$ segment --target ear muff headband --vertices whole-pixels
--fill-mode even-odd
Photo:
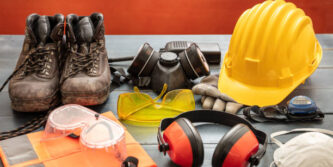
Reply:
[[[208,110],[193,110],[195,111],[191,111],[183,113],[174,118],[167,118],[162,120],[158,131],[158,135],[159,149],[165,153],[168,150],[167,145],[163,139],[162,135],[162,131],[163,131],[173,122],[179,118],[186,118],[193,123],[200,122],[208,122],[215,123],[232,127],[240,123],[247,125],[249,127],[256,137],[258,141],[262,146],[255,154],[251,156],[250,160],[249,160],[251,165],[256,165],[260,162],[259,161],[263,156],[266,150],[267,146],[267,135],[263,132],[254,128],[248,121],[240,117],[227,113],[218,111]]]

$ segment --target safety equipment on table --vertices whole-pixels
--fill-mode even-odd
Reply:
[[[105,102],[109,96],[110,92],[111,74],[108,62],[108,57],[105,45],[105,38],[104,17],[102,13],[93,13],[89,16],[78,16],[74,14],[69,14],[66,18],[66,37],[67,51],[64,58],[60,83],[61,84],[60,89],[63,104],[99,105]]]
[[[255,122],[262,122],[283,121],[287,122],[298,121],[321,121],[325,116],[321,111],[316,105],[315,102],[308,97],[304,96],[296,96],[289,101],[287,106],[283,106],[275,105],[262,107],[254,106],[248,107],[243,110],[243,114],[245,115],[248,120]]]
[[[123,127],[115,122],[85,107],[79,105],[73,104],[68,104],[60,107],[52,111],[48,118],[43,137],[42,142],[49,140],[55,139],[61,137],[65,137],[71,135],[79,136],[80,144],[85,153],[87,157],[96,156],[95,160],[100,162],[100,158],[107,158],[110,156],[116,157],[121,162],[125,160],[126,156],[126,152],[125,131]]]
[[[68,136],[72,134],[76,136],[80,136],[80,143],[83,148],[85,153],[89,156],[93,156],[100,155],[98,159],[101,157],[105,158],[105,152],[107,152],[108,156],[113,156],[117,158],[122,161],[126,158],[125,131],[123,127],[115,122],[85,107],[79,105],[73,104],[69,104],[60,107],[52,111],[48,118],[48,120],[44,132],[43,139],[42,141],[54,139],[60,137],[64,137]]]
[[[300,129],[294,129],[290,131],[284,131],[276,132],[271,134],[271,140],[280,147],[275,150],[273,155],[274,161],[270,166],[273,167],[312,167],[316,166],[325,167],[333,167],[333,138],[327,135],[333,136],[333,131],[328,130],[324,129],[306,128]],[[291,133],[298,133],[300,132],[308,132],[297,136],[290,140],[284,144],[275,138],[278,136]]]
[[[197,111],[191,111],[181,114],[174,118],[167,118],[162,121],[158,131],[157,139],[159,144],[159,151],[169,155],[170,159],[177,165],[188,167],[192,166],[193,167],[201,166],[204,158],[204,150],[202,141],[200,135],[193,125],[192,123],[203,122],[217,123],[223,125],[231,126],[232,127],[219,142],[216,147],[212,159],[212,166],[215,167],[242,167],[247,166],[250,162],[250,165],[258,165],[260,160],[265,153],[267,144],[267,138],[265,133],[254,128],[249,122],[242,118],[231,114],[218,111],[208,110],[199,110]],[[263,145],[259,148],[259,144]]]
[[[292,3],[286,2],[282,0],[276,0],[274,1],[268,0],[253,7],[245,11],[238,20],[232,35],[228,51],[225,55],[220,74],[218,87],[220,91],[228,95],[234,99],[239,103],[252,106],[252,105],[265,106],[278,104],[294,90],[298,86],[302,83],[313,73],[320,63],[322,56],[322,49],[315,35],[310,17],[306,16],[303,10],[298,8]]]
[[[164,94],[167,89],[167,85],[165,84],[160,95],[153,99],[147,94],[141,93],[137,87],[134,87],[134,93],[123,93],[119,95],[117,107],[117,112],[120,120],[122,120],[126,123],[135,125],[154,126],[158,126],[161,120],[165,118],[171,117],[175,117],[181,113],[195,109],[195,102],[193,94],[191,90],[187,89],[180,89],[174,90]],[[157,101],[164,95],[161,102]]]
[[[59,104],[60,98],[58,93],[59,81],[60,60],[59,59],[62,55],[63,47],[64,16],[61,14],[57,14],[53,16],[43,16],[34,13],[28,16],[26,20],[25,36],[21,52],[16,65],[15,69],[0,88],[0,93],[9,80],[8,94],[11,100],[11,106],[13,110],[20,112],[40,112],[47,111]]]
[[[205,58],[199,48],[195,43],[191,44],[188,48],[178,54],[171,52],[162,52],[162,53],[154,51],[152,47],[148,43],[144,43],[139,50],[137,55],[134,59],[132,63],[129,67],[127,71],[132,77],[137,78],[148,77],[149,79],[144,86],[148,86],[148,83],[152,89],[157,92],[161,92],[164,83],[168,85],[168,91],[174,90],[176,89],[187,88],[191,86],[190,79],[195,79],[205,75],[209,75],[209,66],[207,63]]]
[[[204,77],[200,82],[200,83],[194,86],[193,86],[192,90],[194,94],[200,95],[202,96],[201,101],[203,110],[204,109],[210,109],[220,111],[224,111],[228,113],[235,114],[243,107],[243,105],[236,102],[226,94],[220,92],[217,87],[218,83],[218,80],[219,76],[217,75],[211,75]]]
[[[4,165],[4,167],[24,166],[35,167],[39,166],[52,167],[68,167],[72,166],[89,167],[121,167],[136,167],[137,165],[147,167],[156,167],[156,164],[140,145],[125,129],[111,112],[104,113],[99,116],[99,120],[95,120],[96,118],[94,114],[90,116],[90,112],[86,112],[86,115],[73,108],[73,110],[66,109],[62,112],[58,112],[53,115],[54,122],[63,124],[63,127],[58,124],[56,126],[60,135],[55,138],[47,138],[50,140],[45,140],[45,132],[43,131],[31,133],[6,140],[0,141],[0,155]],[[119,126],[125,131],[124,140],[127,143],[124,144],[128,157],[122,162],[116,157],[120,155],[113,156],[110,151],[103,147],[109,144],[111,140],[103,140],[103,137],[112,137],[104,134],[110,132],[109,130],[117,130]],[[69,133],[66,133],[61,127],[68,129],[73,134],[81,134],[80,139],[74,138],[69,136],[59,137]],[[80,132],[79,128],[75,131],[70,130],[70,122],[74,121],[78,124],[72,123],[72,127],[81,125],[86,127]],[[81,115],[85,118],[92,117],[92,121],[99,124],[91,124],[91,126],[86,126],[88,121],[84,123]],[[65,111],[73,114],[68,114],[69,118],[64,118],[64,120],[58,120],[61,118]],[[114,138],[121,135],[112,132]],[[80,142],[81,138],[85,138],[84,142]],[[111,129],[105,128],[109,126],[111,123]],[[116,146],[110,149],[117,149]],[[57,132],[54,127],[54,132]],[[79,117],[75,116],[77,113]],[[93,138],[99,140],[92,140]],[[87,111],[88,109],[83,109]],[[93,150],[93,152],[88,152]]]
[[[164,48],[160,48],[160,52],[172,52],[177,54],[183,51],[188,48],[191,44],[196,43],[200,49],[206,59],[209,64],[219,64],[221,60],[221,51],[220,47],[218,43],[205,43],[207,42],[200,43],[189,41],[169,41],[171,42],[167,42]],[[134,59],[136,57],[132,56],[127,56],[129,57],[109,58],[108,61],[109,63],[125,61],[130,61]]]
[[[199,47],[205,58],[209,64],[219,64],[221,60],[221,53],[220,48],[218,43],[196,43],[198,47]],[[179,53],[183,51],[187,48],[191,46],[190,45],[194,43],[195,42],[187,41],[171,41],[167,43],[166,43],[165,47],[160,49],[160,52],[173,52],[178,54]]]
[[[18,59],[15,69],[12,73],[0,87],[0,93],[4,89],[8,82],[9,84],[8,90],[11,101],[11,106],[13,110],[20,112],[41,112],[28,122],[21,126],[13,130],[4,132],[0,132],[0,140],[3,140],[28,133],[38,129],[46,123],[48,111],[59,105],[60,97],[58,93],[59,71],[60,66],[59,59],[63,50],[62,41],[63,43],[64,20],[64,16],[61,14],[56,14],[53,16],[44,16],[33,13],[28,16],[26,20],[25,35],[22,50]]]

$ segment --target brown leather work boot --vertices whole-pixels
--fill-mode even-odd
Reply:
[[[99,13],[94,13],[89,16],[78,16],[74,14],[68,15],[66,19],[66,33],[67,51],[66,58],[61,79],[61,87],[62,101],[64,104],[73,103],[84,105],[95,105],[104,103],[109,96],[111,79],[111,75],[108,63],[108,59],[105,44],[103,15]]]
[[[9,85],[9,95],[12,102],[12,108],[17,111],[24,112],[36,112],[48,110],[59,102],[59,58],[62,52],[61,48],[63,44],[64,20],[64,16],[60,14],[57,14],[53,16],[41,16],[36,14],[32,14],[26,19],[25,37],[22,51],[17,63],[16,68],[11,77]]]

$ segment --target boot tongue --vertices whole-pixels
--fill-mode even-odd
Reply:
[[[40,16],[36,23],[35,32],[38,43],[38,46],[44,46],[46,43],[50,35],[51,30],[50,25],[50,24],[49,20],[47,16]]]
[[[89,44],[92,42],[94,34],[94,27],[92,23],[92,22],[89,17],[83,17],[78,23],[78,34],[77,39],[80,46],[79,47],[79,52],[82,53],[87,54],[89,51]]]

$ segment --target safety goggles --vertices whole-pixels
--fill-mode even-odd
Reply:
[[[54,110],[50,113],[45,129],[42,140],[42,142],[46,142],[49,140],[53,140],[64,137],[79,137],[80,144],[85,152],[90,155],[101,155],[107,153],[118,158],[122,161],[126,156],[125,131],[123,127],[115,122],[85,107],[78,105],[72,104],[68,104],[70,105],[65,105]]]
[[[273,105],[272,106],[268,106],[262,107],[254,106],[248,107],[243,110],[243,114],[245,115],[248,120],[255,122],[285,122],[304,121],[322,121],[325,116],[321,111],[319,108],[307,112],[305,111],[300,114],[296,114],[290,111],[290,110],[287,106],[283,106]]]
[[[134,87],[134,93],[124,93],[119,95],[118,102],[118,108],[117,110],[119,118],[126,123],[137,125],[152,126],[158,126],[162,119],[170,117],[174,117],[179,114],[187,111],[194,110],[195,106],[195,102],[193,94],[191,90],[187,89],[180,89],[174,90],[164,94],[167,89],[167,85],[165,84],[159,96],[153,99],[147,94],[141,93],[137,87]],[[158,102],[163,95],[165,95],[161,101],[162,102]]]

